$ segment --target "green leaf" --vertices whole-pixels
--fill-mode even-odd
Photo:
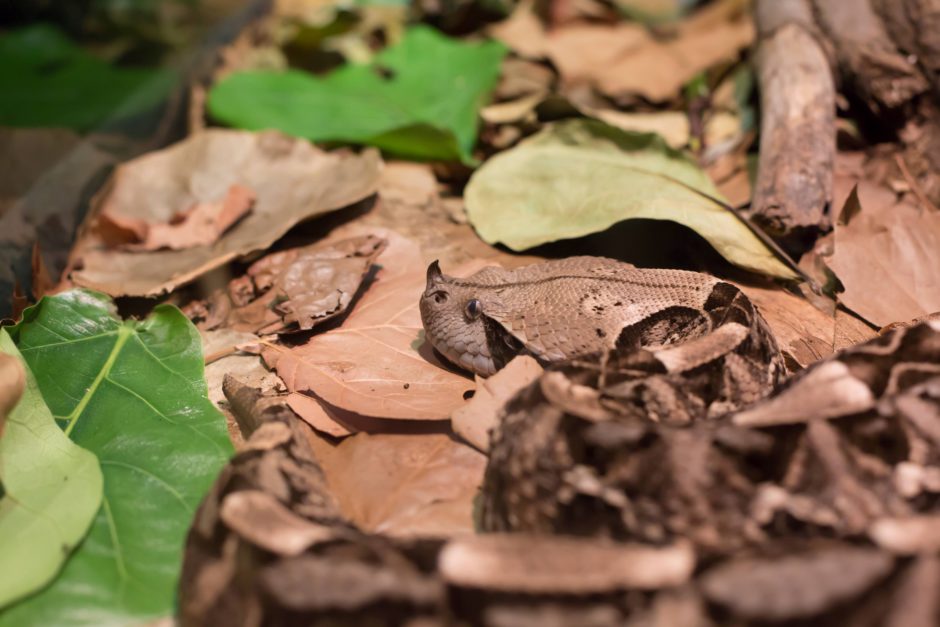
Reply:
[[[257,71],[236,73],[220,81],[210,92],[208,106],[213,117],[227,124],[250,130],[273,128],[315,141],[334,141],[373,145],[399,156],[423,159],[460,159],[468,163],[476,139],[478,110],[485,104],[497,80],[505,48],[497,42],[467,43],[447,38],[430,27],[416,26],[408,30],[400,42],[378,54],[371,65],[347,65],[321,79],[300,71],[272,72]]]
[[[679,151],[668,148],[658,135],[626,132],[596,121],[579,119],[556,124],[510,149],[493,157],[474,173],[464,193],[468,219],[487,243],[503,243],[514,250],[522,250],[557,240],[578,237],[605,230],[617,222],[635,218],[671,220],[695,230],[733,264],[758,272],[786,279],[796,276],[743,224],[718,201],[720,194],[705,173]]]
[[[37,381],[45,401],[71,439],[97,455],[105,478],[102,506],[87,537],[51,586],[0,614],[0,626],[137,623],[172,612],[185,535],[197,505],[232,451],[223,418],[207,398],[199,333],[175,307],[160,305],[146,320],[121,322],[114,316],[108,298],[96,293],[77,290],[45,298],[28,310],[11,333]]]
[[[83,131],[102,125],[106,121],[129,117],[152,109],[164,99],[172,83],[173,75],[165,71],[137,68],[117,68],[88,54],[70,42],[60,31],[48,25],[38,24],[0,35],[0,125],[34,127],[58,126]]]
[[[84,536],[101,504],[102,496],[102,475],[96,456],[69,440],[57,425],[41,395],[35,379],[27,368],[25,393],[9,415],[3,436],[0,440],[0,480],[4,489],[0,501],[0,550],[3,566],[0,570],[0,608],[39,589],[53,579],[72,550]],[[0,328],[0,352],[22,361],[22,357],[6,330]]]

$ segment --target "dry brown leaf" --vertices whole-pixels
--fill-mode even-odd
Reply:
[[[473,531],[472,514],[473,504],[486,462],[484,455],[444,434],[403,435],[358,433],[344,440],[328,453],[318,446],[317,453],[331,491],[335,496],[343,513],[364,531],[402,537],[427,536],[446,536]]]
[[[838,313],[834,318],[816,308],[807,301],[779,287],[737,284],[757,306],[760,312],[770,325],[780,347],[798,364],[804,367],[842,348],[870,339],[876,335],[875,331],[860,321],[850,316]]]
[[[345,437],[358,430],[347,425],[328,408],[314,398],[297,392],[288,395],[287,404],[298,416],[316,430],[336,438]]]
[[[744,3],[739,0],[723,0],[711,4],[679,24],[673,38],[660,40],[654,37],[643,27],[634,23],[610,25],[591,23],[574,23],[547,32],[529,6],[521,5],[510,18],[492,28],[491,33],[521,55],[531,57],[548,56],[557,67],[564,81],[569,84],[590,83],[611,97],[637,93],[652,101],[662,101],[674,97],[685,83],[699,73],[720,62],[732,60],[755,39],[755,30]]]
[[[844,285],[845,290],[839,300],[847,307],[875,325],[882,326],[921,317],[940,310],[940,213],[921,209],[907,203],[869,206],[860,192],[861,210],[845,224],[836,223],[834,254],[824,260]]]
[[[528,0],[520,3],[509,18],[490,27],[489,32],[491,36],[500,41],[522,57],[537,58],[546,56],[547,50],[547,45],[545,29],[534,10],[532,1]]]
[[[72,281],[114,295],[154,296],[173,289],[244,254],[268,247],[298,222],[354,203],[376,192],[382,164],[377,152],[369,149],[358,155],[342,152],[326,153],[306,141],[271,132],[254,133],[210,128],[172,146],[128,162],[117,169],[104,193],[98,196],[72,256]],[[141,219],[152,223],[167,222],[179,208],[218,200],[235,184],[252,189],[258,197],[251,213],[212,244],[175,251],[134,252],[109,250],[94,226],[102,212],[123,219]]]
[[[376,261],[382,267],[371,285],[341,327],[313,337],[307,344],[294,348],[269,344],[263,351],[264,360],[278,372],[292,392],[310,392],[339,408],[372,417],[429,420],[448,419],[452,411],[463,404],[465,394],[474,388],[472,381],[446,368],[438,359],[425,339],[417,303],[426,283],[426,267],[417,244],[391,231],[378,233],[389,241],[389,245]]]
[[[140,218],[110,215],[106,210],[99,216],[99,223],[108,234],[120,234],[131,241],[113,243],[118,247],[135,251],[153,251],[163,249],[178,250],[211,244],[249,212],[256,199],[253,191],[242,185],[234,184],[229,187],[222,200],[198,202],[171,217],[167,222],[152,223]]]
[[[17,404],[24,390],[26,381],[24,369],[18,358],[0,352],[0,436],[2,436],[7,416]]]
[[[514,358],[502,369],[488,379],[476,378],[477,391],[467,404],[455,410],[452,416],[452,426],[455,432],[479,450],[486,452],[489,447],[490,431],[497,423],[500,411],[505,402],[521,389],[539,377],[544,370],[535,359],[527,355],[519,355]]]

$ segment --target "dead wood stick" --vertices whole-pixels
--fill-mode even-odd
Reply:
[[[872,8],[869,0],[814,0],[820,24],[832,40],[843,78],[853,86],[856,93],[873,113],[880,114],[904,105],[926,90],[928,86],[926,80],[913,60],[901,54],[889,37],[884,25]]]
[[[831,199],[835,148],[835,90],[829,63],[814,33],[812,16],[807,0],[758,0],[756,14],[760,38],[756,61],[760,87],[762,112],[760,157],[753,205],[749,217],[769,233],[786,248],[795,253],[803,252],[819,234],[831,228],[828,212]]]

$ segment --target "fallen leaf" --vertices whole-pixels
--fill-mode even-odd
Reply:
[[[290,408],[302,419],[318,431],[337,438],[348,436],[358,430],[345,424],[337,416],[321,403],[309,396],[294,392],[287,397],[287,402]]]
[[[590,120],[573,120],[553,125],[514,148],[494,156],[473,174],[464,194],[468,217],[480,236],[489,243],[502,243],[517,251],[549,242],[600,232],[620,221],[635,218],[671,220],[695,230],[729,261],[752,271],[785,278],[796,277],[730,210],[714,200],[719,194],[709,179],[689,158],[669,148],[655,135],[630,133]]]
[[[34,377],[26,372],[21,362],[22,357],[5,329],[0,329],[0,373],[3,391],[0,419],[8,418],[8,425],[0,440],[0,479],[3,489],[0,499],[0,552],[3,556],[4,568],[0,569],[0,609],[44,587],[58,574],[63,564],[85,535],[100,507],[102,496],[102,473],[95,455],[70,440],[59,427],[40,393]]]
[[[115,317],[108,297],[78,289],[46,297],[24,313],[24,320],[10,330],[52,414],[63,423],[65,435],[98,457],[104,478],[104,500],[88,534],[51,585],[0,614],[0,625],[65,624],[78,619],[87,624],[135,624],[172,612],[184,540],[196,507],[233,450],[222,417],[207,399],[199,333],[174,306],[159,305],[147,319],[122,322]]]
[[[317,454],[331,491],[335,496],[342,512],[363,531],[401,537],[432,536],[440,537],[473,532],[472,513],[473,501],[481,481],[486,460],[484,455],[444,434],[403,435],[358,433],[344,440],[327,455]]]
[[[274,310],[284,320],[280,328],[251,329],[260,332],[279,332],[291,326],[306,330],[344,313],[354,297],[378,255],[385,249],[386,240],[370,234],[340,240],[321,242],[305,247],[292,249],[268,255],[249,267],[247,274],[254,284],[256,292],[263,293],[261,307]],[[232,317],[238,321],[242,310],[256,310],[259,303],[255,301],[233,311]]]
[[[269,366],[275,368],[292,392],[310,392],[339,408],[372,417],[429,420],[447,419],[453,410],[463,404],[465,392],[473,389],[473,382],[449,370],[439,361],[425,339],[417,302],[426,285],[426,268],[420,250],[415,243],[391,231],[377,233],[388,240],[388,247],[376,260],[381,267],[375,280],[340,327],[315,336],[307,344],[294,348],[270,344],[261,353]]]
[[[139,157],[119,167],[105,192],[96,199],[89,221],[93,227],[100,215],[166,223],[180,207],[219,199],[234,185],[243,185],[256,193],[257,199],[252,212],[211,245],[203,245],[177,251],[133,252],[109,250],[94,228],[86,228],[72,253],[74,271],[70,274],[74,283],[116,295],[151,296],[169,291],[244,254],[267,248],[298,222],[354,203],[376,192],[382,162],[373,150],[358,155],[323,152],[305,141],[290,138],[274,132],[253,133],[210,128],[168,148]]]
[[[523,0],[506,20],[493,25],[488,30],[489,34],[506,45],[521,57],[538,58],[546,56],[547,50],[546,32],[544,26],[534,11],[534,2],[530,0]]]
[[[715,1],[676,25],[674,37],[660,40],[638,23],[603,24],[583,22],[570,24],[547,31],[528,5],[521,4],[509,19],[491,28],[491,33],[520,54],[531,58],[547,56],[557,67],[564,82],[569,85],[590,84],[612,97],[637,94],[656,102],[665,101],[677,95],[682,87],[698,74],[721,62],[733,60],[754,41],[755,33],[754,25],[746,9],[746,3],[739,0]]]
[[[940,310],[940,212],[920,209],[907,203],[868,208],[861,197],[861,210],[844,224],[841,220],[835,226],[834,253],[824,261],[838,277],[846,290],[838,296],[841,303],[873,324],[880,326],[921,317]]]
[[[170,221],[163,223],[150,223],[143,219],[112,216],[106,211],[99,216],[99,224],[109,223],[108,229],[130,234],[134,241],[121,244],[124,249],[138,251],[151,251],[163,249],[180,250],[197,246],[211,245],[226,231],[249,212],[255,201],[254,191],[242,185],[232,184],[221,200],[197,202],[185,210],[170,217]]]
[[[454,432],[479,450],[485,452],[489,449],[490,432],[497,424],[502,407],[515,393],[539,377],[543,369],[534,358],[527,355],[519,355],[511,360],[505,367],[487,379],[476,377],[477,390],[473,397],[463,406],[454,411],[451,421]]]
[[[372,145],[394,154],[422,159],[459,159],[469,163],[476,136],[478,111],[496,84],[505,48],[497,42],[466,42],[450,39],[429,26],[412,26],[398,43],[379,53],[371,64],[349,64],[322,78],[297,70],[282,72],[241,72],[230,75],[215,85],[210,93],[208,104],[212,116],[225,123],[247,129],[276,128],[290,134],[316,141],[341,141]]]
[[[837,311],[835,316],[823,312],[804,299],[778,286],[735,283],[754,303],[763,317],[767,320],[781,350],[800,366],[805,367],[830,355],[835,351],[876,337],[876,331],[850,315]]]
[[[10,355],[0,354],[0,436],[2,438],[7,417],[17,404],[24,390],[26,380],[24,370],[18,359]]]

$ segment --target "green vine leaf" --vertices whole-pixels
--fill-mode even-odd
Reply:
[[[145,321],[119,321],[105,295],[77,290],[45,298],[27,311],[11,333],[54,416],[71,439],[98,456],[104,478],[104,494],[101,507],[84,542],[66,564],[60,576],[47,589],[0,613],[1,626],[137,623],[172,612],[184,541],[193,513],[232,450],[223,418],[207,398],[199,334],[176,307],[161,305]]]

